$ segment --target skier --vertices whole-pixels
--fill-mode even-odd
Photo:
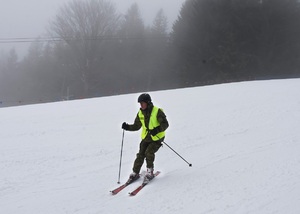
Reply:
[[[125,122],[122,125],[122,129],[129,131],[136,131],[142,128],[141,137],[142,139],[140,144],[139,151],[136,156],[133,166],[133,172],[130,174],[129,179],[135,180],[139,178],[139,172],[146,158],[147,172],[144,179],[145,183],[149,182],[154,176],[153,172],[154,170],[154,164],[155,154],[160,148],[165,137],[165,131],[169,125],[166,116],[161,108],[159,108],[153,105],[150,95],[145,92],[138,97],[138,101],[141,107],[135,119],[134,124],[129,124]]]

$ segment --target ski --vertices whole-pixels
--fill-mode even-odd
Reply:
[[[137,179],[133,180],[130,179],[125,183],[115,189],[109,192],[113,193],[112,194],[112,195],[116,195],[118,193],[126,187],[135,181],[139,179],[139,176]]]
[[[157,171],[154,175],[153,179],[148,182],[148,183],[144,183],[144,182],[133,191],[128,194],[131,196],[135,196],[139,191],[140,193],[140,190],[144,188],[147,184],[151,182],[154,178],[160,174],[160,171]]]

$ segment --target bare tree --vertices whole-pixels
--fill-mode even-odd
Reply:
[[[90,86],[89,84],[92,78],[92,72],[95,71],[95,67],[98,57],[102,50],[101,45],[107,36],[112,36],[117,29],[119,16],[117,14],[115,6],[111,2],[104,0],[88,0],[84,1],[74,0],[68,3],[67,3],[60,9],[55,18],[50,24],[50,32],[52,36],[60,38],[70,46],[74,60],[80,73],[82,83],[83,83],[85,95],[88,94]]]

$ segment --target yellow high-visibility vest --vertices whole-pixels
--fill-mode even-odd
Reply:
[[[148,126],[149,130],[151,130],[159,126],[160,124],[158,120],[157,121],[157,116],[159,108],[155,106],[153,106],[153,107],[150,118]],[[146,127],[145,125],[145,121],[144,116],[141,110],[140,109],[139,114],[138,112],[139,118],[142,124],[142,127],[141,138],[144,139],[146,138],[148,132]],[[153,136],[151,135],[152,140],[155,141],[162,139],[165,135],[165,132],[159,132],[157,135]]]

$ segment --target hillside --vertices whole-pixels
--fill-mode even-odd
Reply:
[[[163,108],[168,118],[170,124],[165,141],[191,163],[194,167],[190,167],[165,146],[157,152],[156,169],[162,171],[161,175],[146,187],[135,197],[129,197],[127,193],[137,185],[136,183],[114,197],[108,192],[118,186],[117,182],[122,131],[120,127],[122,122],[133,122],[139,107],[137,100],[138,94],[115,96],[102,98],[5,108],[0,109],[0,145],[0,201],[1,213],[14,214],[119,213],[170,213],[174,214],[191,213],[254,213],[286,213],[293,214],[300,213],[300,90],[300,79],[245,82],[174,90],[151,92],[154,104]],[[122,183],[127,180],[139,143],[139,132],[126,132],[125,136],[121,178]]]

